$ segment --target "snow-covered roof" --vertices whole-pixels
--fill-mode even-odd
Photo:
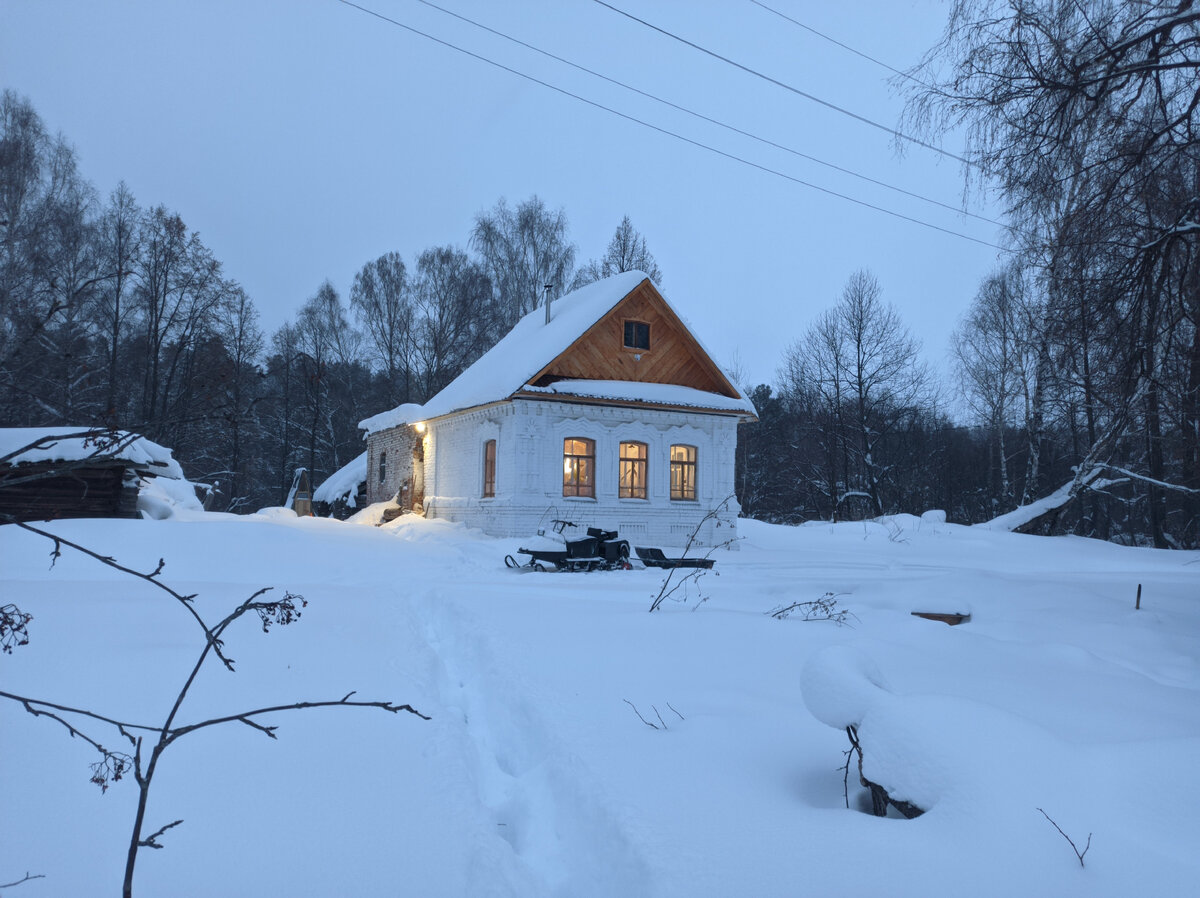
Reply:
[[[314,492],[312,498],[314,502],[324,502],[332,504],[340,498],[346,499],[350,507],[354,507],[358,485],[367,478],[368,453],[365,451],[329,477]]]
[[[369,434],[407,423],[414,423],[425,419],[422,405],[413,403],[405,403],[390,410],[362,420],[358,426]]]
[[[0,459],[8,456],[37,441],[42,441],[38,447],[21,452],[6,460],[5,464],[13,465],[42,462],[83,461],[93,458],[116,458],[136,465],[154,469],[153,474],[184,480],[183,471],[172,455],[171,450],[142,437],[124,431],[110,431],[81,427],[34,427],[0,428]]]
[[[681,385],[607,380],[563,380],[544,387],[525,386],[521,392],[580,398],[641,402],[667,406],[736,412],[754,412],[745,399],[730,397]]]
[[[520,320],[509,333],[449,385],[423,405],[406,404],[359,422],[368,434],[400,425],[437,418],[454,412],[504,400],[528,388],[528,382],[647,278],[644,272],[630,271],[591,283],[551,303],[551,320],[546,323],[544,308],[535,309]],[[596,381],[584,388],[585,381],[563,381],[540,391],[566,395],[563,383],[573,384],[568,395],[640,401],[755,414],[753,404],[739,392],[737,399],[680,386],[630,382]],[[687,326],[686,321],[671,307],[672,312]],[[700,344],[711,360],[712,354]],[[680,401],[687,394],[688,402]]]

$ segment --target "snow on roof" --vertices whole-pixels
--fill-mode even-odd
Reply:
[[[83,461],[93,458],[116,458],[138,465],[154,468],[155,475],[184,479],[183,471],[172,455],[171,450],[133,433],[78,426],[80,427],[46,427],[0,428],[0,458],[10,455],[37,441],[47,438],[40,446],[17,454],[3,463],[12,465],[52,461]]]
[[[358,425],[369,434],[402,424],[432,419],[458,411],[506,399],[522,389],[533,376],[560,354],[648,277],[642,271],[629,271],[591,283],[552,302],[550,323],[545,323],[545,308],[535,309],[520,320],[508,334],[443,390],[422,406],[407,404],[364,420]],[[734,400],[692,389],[691,393],[713,398],[703,402],[669,403],[708,408],[725,408],[713,402],[733,403],[728,410],[754,414],[753,405],[744,397]],[[661,384],[629,383],[621,388],[626,395],[603,397],[652,401],[645,395]],[[605,381],[605,389],[614,393],[613,381]],[[574,391],[571,395],[590,395]],[[701,343],[701,349],[711,356]]]
[[[754,413],[753,405],[744,398],[734,398],[681,385],[622,381],[578,380],[562,380],[545,387],[524,386],[523,392],[598,399],[644,402],[654,404],[711,410]]]
[[[359,428],[370,434],[408,423],[414,423],[425,419],[422,405],[413,403],[405,403],[390,410],[360,421]]]
[[[340,498],[346,499],[350,507],[354,507],[358,485],[367,478],[368,453],[365,451],[329,477],[314,492],[312,498],[314,502],[333,503]]]

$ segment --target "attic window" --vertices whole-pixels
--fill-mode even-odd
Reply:
[[[638,350],[648,350],[650,346],[650,327],[648,323],[628,320],[624,322],[624,348]]]

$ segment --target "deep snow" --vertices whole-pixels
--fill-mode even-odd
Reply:
[[[149,811],[149,828],[184,819],[139,858],[135,892],[144,895],[1015,895],[1189,894],[1200,877],[1195,809],[1200,787],[1200,553],[1127,548],[1080,539],[1020,536],[901,515],[878,523],[776,527],[743,520],[741,552],[719,552],[716,571],[699,582],[706,597],[646,613],[662,573],[514,574],[501,561],[521,543],[407,516],[381,528],[275,512],[244,518],[180,510],[171,520],[58,522],[49,528],[146,571],[165,557],[164,578],[215,619],[264,584],[302,593],[310,602],[298,624],[265,634],[249,619],[227,636],[237,674],[210,667],[194,687],[183,721],[264,705],[345,695],[410,702],[433,719],[340,709],[277,715],[278,741],[238,725],[183,738],[165,753]],[[9,526],[0,527],[3,600],[32,613],[31,644],[0,658],[3,689],[140,721],[160,721],[201,644],[197,626],[160,591],[67,551],[51,570],[48,541]],[[102,794],[87,781],[94,752],[55,724],[0,701],[0,883],[29,871],[47,876],[19,887],[23,896],[117,893],[136,794],[130,782]],[[843,805],[844,724],[858,724],[868,775],[930,811],[913,821],[862,814],[863,792],[851,777],[851,810]],[[772,608],[830,593],[856,616],[851,627],[768,616]],[[910,611],[970,611],[971,622],[955,628],[912,617]],[[1085,869],[1037,808],[1043,808],[1080,846],[1093,833]]]

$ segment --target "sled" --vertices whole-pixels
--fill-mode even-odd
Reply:
[[[635,551],[639,559],[646,567],[663,568],[689,568],[712,569],[716,559],[695,557],[688,557],[670,558],[666,557],[661,549],[653,547],[635,547]]]

